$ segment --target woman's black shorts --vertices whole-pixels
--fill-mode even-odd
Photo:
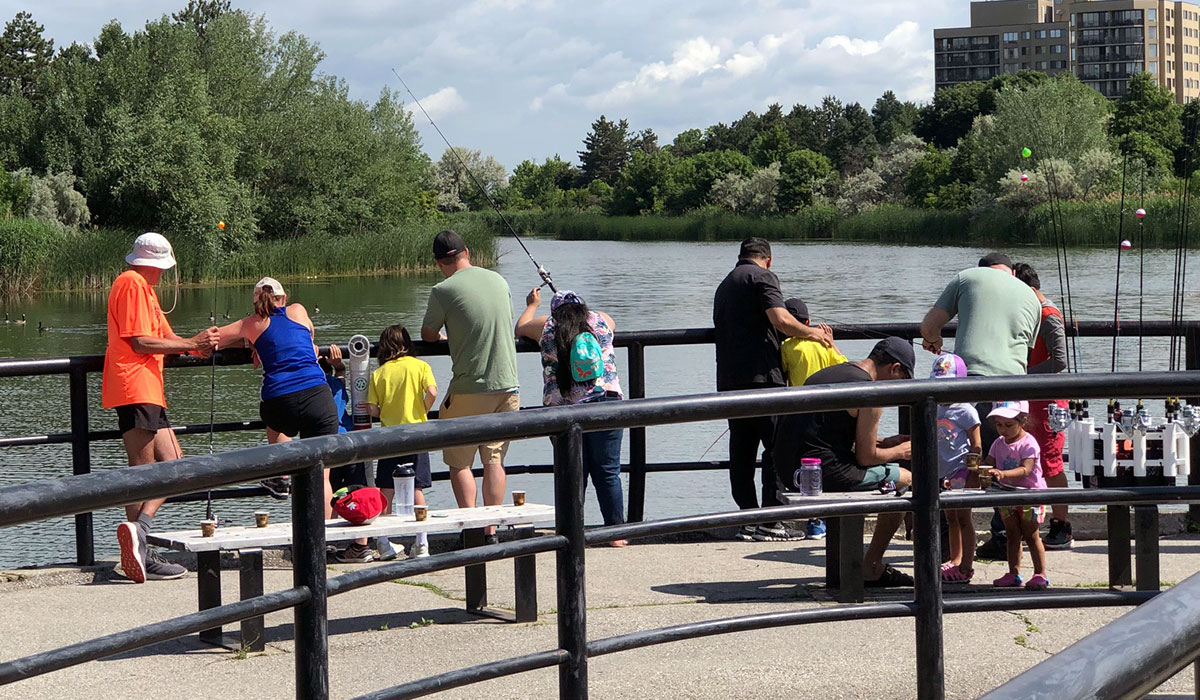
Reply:
[[[262,401],[260,405],[260,417],[270,429],[293,438],[298,434],[302,438],[337,434],[339,425],[336,406],[328,385],[323,384],[318,386]]]

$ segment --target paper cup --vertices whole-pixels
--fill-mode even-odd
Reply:
[[[269,512],[264,510],[254,511],[256,527],[261,528],[267,527],[269,522]]]
[[[525,505],[526,499],[526,491],[512,491],[513,506],[521,506]]]
[[[414,517],[415,521],[424,521],[427,519],[428,511],[427,506],[423,505],[413,505],[414,513]]]
[[[203,537],[212,537],[215,533],[217,522],[214,520],[201,520],[201,531]]]

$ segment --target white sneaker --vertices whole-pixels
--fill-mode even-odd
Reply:
[[[409,559],[429,557],[430,556],[428,544],[426,543],[419,544],[414,544],[410,547],[410,551],[408,557]]]
[[[391,561],[404,554],[405,550],[403,545],[395,545],[386,537],[377,537],[375,541],[376,547],[379,553],[378,561]]]

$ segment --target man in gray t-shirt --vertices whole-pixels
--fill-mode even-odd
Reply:
[[[949,283],[921,323],[921,332],[925,349],[936,354],[942,352],[941,330],[956,314],[959,320],[954,351],[966,364],[970,376],[1000,376],[1025,374],[1029,351],[1034,346],[1041,318],[1041,306],[1037,297],[1029,287],[1013,276],[1012,264],[1007,255],[992,252],[980,260],[978,267],[960,272]]]
[[[441,328],[446,328],[453,375],[439,413],[441,419],[515,411],[519,409],[519,399],[511,295],[504,277],[492,271],[472,266],[466,244],[456,232],[447,230],[436,234],[433,245],[435,261],[446,279],[432,289],[421,330],[422,341],[435,342],[441,339]],[[503,462],[508,446],[507,440],[488,443],[443,449],[443,458],[451,473],[451,485],[459,507],[467,508],[476,506],[476,485],[471,469],[476,451],[483,466],[483,500],[485,505],[501,505],[504,500],[506,481]],[[494,528],[488,528],[488,539],[494,539]]]

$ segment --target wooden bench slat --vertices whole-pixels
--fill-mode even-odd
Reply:
[[[523,506],[487,506],[469,509],[451,509],[431,511],[426,521],[416,522],[411,515],[381,515],[370,524],[355,525],[343,520],[326,520],[326,540],[330,542],[343,541],[380,536],[400,536],[420,533],[455,532],[466,529],[490,526],[526,525],[554,520],[554,506],[528,503]],[[198,529],[149,534],[148,539],[149,544],[181,551],[198,552],[284,546],[290,545],[292,540],[291,522],[272,523],[264,528],[249,526],[228,526],[219,528],[213,537],[203,537]]]

